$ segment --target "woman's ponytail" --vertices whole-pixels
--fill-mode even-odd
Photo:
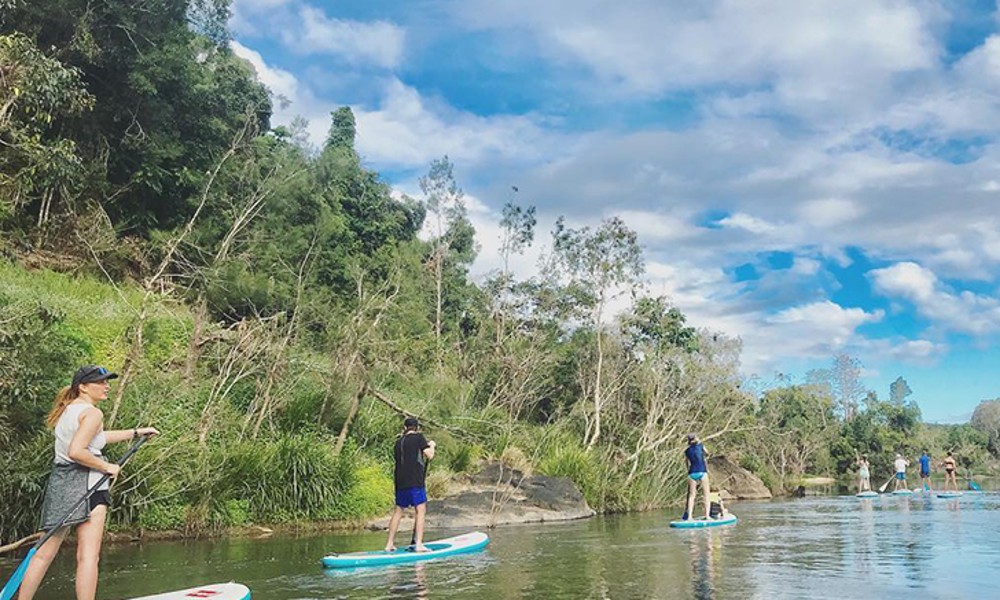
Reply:
[[[52,408],[47,417],[46,422],[48,428],[53,429],[68,405],[79,396],[79,391],[78,386],[66,386],[59,391],[54,400]]]

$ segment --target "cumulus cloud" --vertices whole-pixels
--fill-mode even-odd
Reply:
[[[803,109],[836,100],[843,107],[888,92],[890,74],[928,69],[935,64],[941,47],[931,32],[939,17],[936,11],[893,0],[819,0],[809,3],[718,0],[693,4],[641,0],[610,4],[597,0],[569,0],[541,3],[518,0],[495,2],[461,0],[453,2],[454,10],[465,25],[484,29],[521,28],[532,32],[554,60],[573,60],[592,70],[605,89],[655,94],[675,89],[713,85],[768,86],[778,101],[798,105]]]
[[[901,298],[911,302],[919,313],[933,320],[936,326],[958,332],[980,335],[1000,331],[1000,300],[994,297],[984,296],[967,291],[953,292],[931,271],[913,262],[902,262],[886,268],[873,270],[869,275],[876,290],[888,296]]]
[[[861,214],[861,210],[851,200],[835,198],[808,200],[801,205],[799,212],[803,220],[811,224],[822,226],[838,225],[856,218]]]
[[[385,20],[362,21],[329,17],[324,10],[301,0],[237,0],[233,5],[230,26],[237,35],[259,38],[272,36],[278,38],[284,46],[300,56],[320,55],[338,62],[357,67],[371,67],[391,70],[399,66],[404,54],[406,32],[403,27]]]
[[[465,164],[482,164],[499,159],[524,163],[537,163],[558,150],[560,136],[545,133],[530,116],[502,115],[483,117],[429,100],[412,87],[392,78],[386,80],[379,106],[370,108],[360,107],[356,109],[359,136],[358,147],[360,153],[375,163],[394,168],[424,166],[446,154]]]
[[[398,67],[403,54],[405,32],[401,27],[385,21],[365,22],[329,18],[322,10],[309,6],[301,6],[297,12],[297,27],[282,31],[282,39],[286,45],[301,54],[322,54],[331,55],[350,63],[370,64],[385,68]]]

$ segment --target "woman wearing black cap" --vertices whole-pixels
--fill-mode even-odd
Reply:
[[[47,420],[55,435],[55,460],[46,491],[42,512],[41,530],[50,530],[104,474],[118,475],[120,467],[103,459],[102,452],[105,444],[131,440],[143,435],[157,435],[158,431],[151,427],[123,430],[103,431],[103,413],[95,406],[107,397],[110,386],[108,381],[119,376],[97,365],[87,365],[76,371],[71,384],[57,394]],[[110,505],[109,484],[105,483],[91,495],[87,503],[67,521],[65,526],[40,547],[28,567],[20,587],[19,600],[31,600],[67,534],[70,526],[77,526],[76,600],[95,600],[98,579],[98,564],[107,510]]]

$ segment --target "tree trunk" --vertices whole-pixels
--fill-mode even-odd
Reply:
[[[368,392],[368,386],[366,381],[361,386],[358,392],[353,398],[348,414],[337,438],[334,448],[334,454],[339,455],[345,443],[351,425],[359,410],[360,402]]]

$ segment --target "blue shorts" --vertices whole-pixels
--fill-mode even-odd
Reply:
[[[689,478],[694,481],[698,481],[702,479],[705,475],[707,473],[703,472],[696,472],[694,473],[689,473]]]
[[[413,487],[396,490],[395,495],[395,505],[402,508],[414,507],[427,502],[426,489],[422,487]]]
[[[929,478],[930,476],[930,472],[925,471],[921,471],[920,475],[922,479],[923,478]]]
[[[896,475],[896,479],[899,480],[905,480],[905,473],[901,472],[897,472]]]

